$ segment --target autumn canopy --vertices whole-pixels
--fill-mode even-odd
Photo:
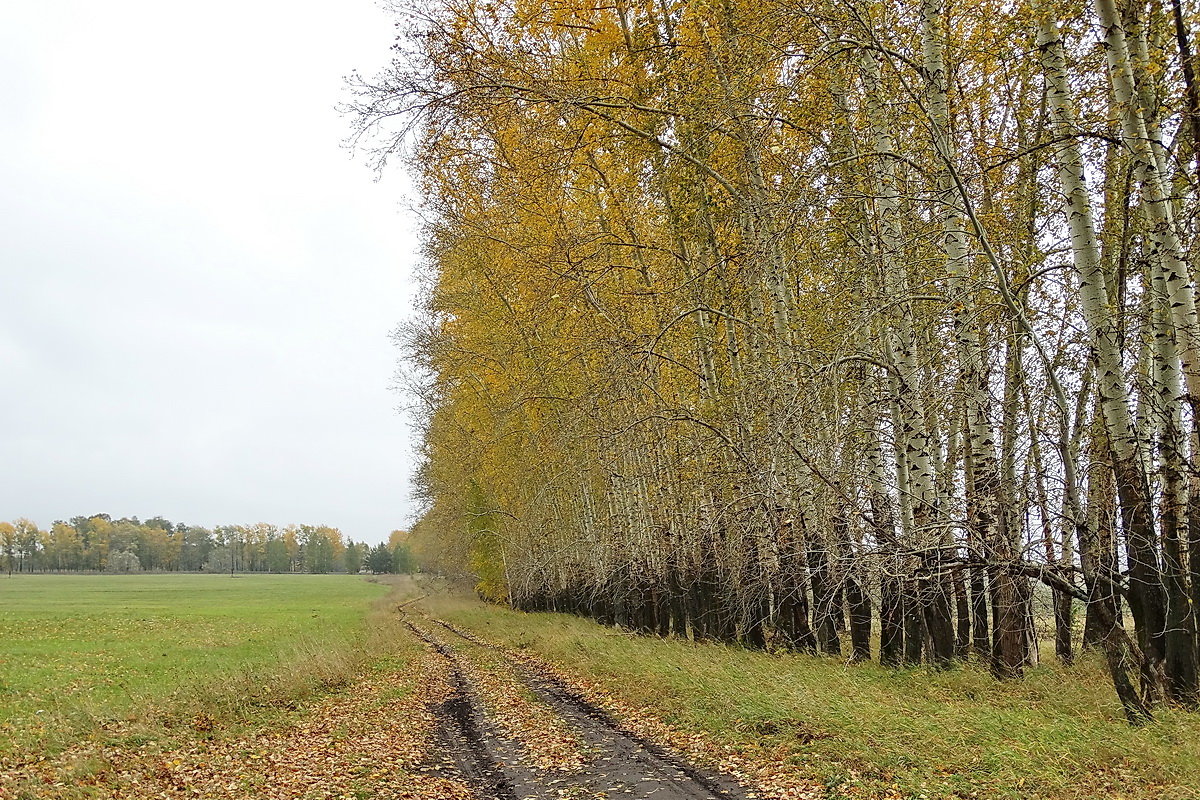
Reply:
[[[941,0],[554,3],[445,1],[406,9],[392,70],[357,85],[358,124],[381,158],[400,153],[417,165],[427,206],[427,324],[402,331],[427,410],[423,488],[430,505],[416,532],[429,560],[474,573],[481,592],[524,608],[566,609],[651,632],[811,650],[892,664],[984,659],[1000,677],[1015,677],[1038,658],[1037,637],[1046,631],[1063,661],[1084,645],[1103,651],[1129,718],[1144,719],[1161,701],[1197,702],[1197,614],[1200,610],[1199,332],[1195,297],[1198,113],[1190,10],[1175,3],[1098,0],[1091,6],[1052,0],[944,4]]]

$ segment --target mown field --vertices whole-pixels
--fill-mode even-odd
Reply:
[[[1051,664],[1035,669],[1022,681],[998,682],[976,665],[935,672],[929,669],[888,670],[876,664],[845,665],[833,660],[799,655],[773,655],[724,646],[628,635],[575,616],[513,612],[446,591],[426,601],[434,614],[497,642],[531,652],[599,683],[607,691],[686,732],[709,736],[721,746],[797,769],[827,788],[827,797],[950,798],[1137,798],[1144,800],[1200,798],[1200,713],[1164,710],[1153,724],[1137,730],[1126,723],[1100,663],[1086,658],[1072,669]]]
[[[356,658],[368,633],[371,604],[385,595],[388,587],[352,575],[33,575],[0,578],[0,757],[36,750],[51,751],[104,730],[104,735],[150,736],[181,723],[200,728],[217,721],[268,713],[315,689],[335,684],[360,666]]]

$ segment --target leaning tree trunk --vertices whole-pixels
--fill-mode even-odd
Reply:
[[[1130,605],[1137,623],[1140,643],[1152,660],[1161,659],[1169,694],[1177,701],[1196,703],[1197,695],[1195,636],[1180,554],[1181,529],[1185,526],[1187,497],[1183,478],[1182,383],[1179,372],[1183,371],[1193,403],[1200,403],[1200,337],[1190,265],[1185,260],[1165,174],[1165,160],[1151,135],[1154,125],[1137,92],[1128,32],[1113,0],[1094,0],[1104,35],[1110,78],[1124,141],[1131,155],[1134,175],[1142,191],[1144,213],[1149,224],[1151,291],[1161,315],[1151,315],[1155,359],[1162,374],[1158,400],[1165,429],[1171,440],[1162,449],[1164,476],[1163,542],[1165,564],[1160,572],[1155,536],[1136,526],[1131,529],[1127,545],[1131,580]]]
[[[1142,671],[1153,685],[1153,676],[1161,671],[1163,652],[1161,638],[1165,618],[1153,542],[1154,533],[1148,484],[1142,466],[1140,448],[1134,427],[1127,380],[1107,294],[1080,147],[1074,134],[1078,127],[1073,99],[1069,93],[1066,66],[1057,24],[1045,11],[1039,11],[1037,35],[1046,82],[1053,132],[1059,143],[1056,153],[1058,179],[1063,192],[1082,309],[1095,362],[1098,399],[1109,438],[1118,493],[1129,546],[1130,564],[1130,604],[1146,641]],[[1128,713],[1138,716],[1146,703],[1141,697],[1133,704],[1122,698]],[[1103,613],[1101,625],[1115,625],[1115,615]],[[1151,698],[1156,693],[1154,685],[1145,686]],[[1114,634],[1110,631],[1103,639],[1110,642]],[[1116,663],[1125,664],[1126,658],[1117,658]],[[1114,672],[1114,683],[1122,683]]]

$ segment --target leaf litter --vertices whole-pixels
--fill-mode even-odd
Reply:
[[[119,798],[212,798],[216,800],[357,800],[368,797],[383,800],[475,800],[475,796],[463,781],[447,776],[432,776],[419,771],[429,754],[438,722],[431,705],[450,694],[443,662],[432,653],[424,653],[402,670],[379,671],[362,677],[342,691],[317,703],[301,721],[278,729],[241,737],[197,737],[185,746],[165,751],[152,746],[106,746],[82,743],[53,758],[45,758],[4,770],[0,778],[0,800],[39,798],[54,800],[82,797]],[[193,723],[199,734],[213,724],[200,718]]]

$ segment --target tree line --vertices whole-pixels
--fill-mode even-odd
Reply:
[[[1200,596],[1200,342],[1195,285],[1200,118],[1193,36],[1198,15],[1180,0],[983,0],[950,6],[941,0],[511,2],[407,4],[391,67],[378,76],[354,78],[356,134],[381,168],[391,156],[407,157],[425,198],[426,318],[396,333],[411,362],[404,375],[423,404],[425,514],[415,530],[432,560],[473,573],[483,594],[523,608],[566,610],[649,632],[817,652],[893,665],[982,660],[1001,678],[1016,678],[1039,658],[1038,624],[1050,626],[1056,658],[1069,663],[1083,646],[1102,652],[1129,720],[1143,722],[1161,702],[1197,705]]]
[[[55,521],[48,531],[25,518],[0,523],[0,569],[9,574],[28,572],[186,572],[357,573],[364,570],[377,573],[412,572],[415,568],[404,531],[393,531],[388,542],[372,546],[346,539],[339,529],[325,525],[221,525],[211,529],[179,523],[158,516],[142,521],[136,517],[113,519],[106,513]]]

